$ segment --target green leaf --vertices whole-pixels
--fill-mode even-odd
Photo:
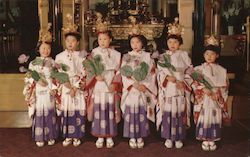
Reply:
[[[167,68],[168,66],[164,63],[158,62],[157,64],[162,67]]]
[[[89,62],[91,66],[94,73],[95,76],[97,72],[97,68],[94,60],[89,60]]]
[[[176,69],[173,65],[169,65],[169,67],[172,71],[176,72]]]
[[[71,68],[67,65],[62,63],[61,64],[61,69],[66,72],[67,71]]]
[[[130,77],[133,75],[133,70],[131,66],[127,65],[126,65],[122,67],[121,67],[120,71],[123,76]]]
[[[95,57],[94,55],[94,59],[96,63],[99,62],[103,61],[102,60],[101,56],[100,55],[96,55]]]
[[[203,82],[206,88],[211,90],[213,88],[211,84],[206,80],[204,78]]]
[[[94,75],[95,74],[95,70],[91,63],[92,62],[88,59],[87,59],[83,61],[83,67],[85,68],[88,73],[88,75]]]
[[[101,75],[105,69],[105,67],[102,63],[102,61],[101,63],[102,59],[100,55],[97,55],[93,57],[94,58],[84,60],[83,63],[83,68],[84,66],[87,71],[89,76],[90,74],[91,78],[92,76],[97,75]]]
[[[38,72],[34,70],[29,71],[31,72],[31,76],[35,81],[39,81],[40,77],[41,78]]]
[[[67,73],[63,72],[57,72],[55,71],[51,73],[51,77],[57,80],[62,84],[68,82],[69,81],[69,77]]]
[[[105,68],[103,64],[98,64],[97,69],[96,75],[101,75],[103,72]]]
[[[164,61],[165,62],[159,62],[158,60],[158,65],[165,68],[168,68],[173,71],[176,71],[176,68],[171,64],[170,59],[171,61],[170,55],[163,55]]]
[[[134,80],[141,81],[143,80],[141,70],[140,68],[136,68],[133,73],[133,77],[136,79]]]
[[[163,55],[165,63],[170,63],[170,56],[168,55]]]
[[[146,62],[142,62],[140,65],[142,70],[146,71],[147,72],[149,68],[149,66]]]
[[[140,64],[140,67],[136,68],[133,73],[134,78],[138,81],[143,81],[146,77],[148,74],[149,69],[149,65],[147,63],[143,62]]]
[[[43,59],[39,57],[37,57],[32,61],[32,65],[42,65],[43,63]]]
[[[192,72],[190,76],[196,81],[204,85],[207,89],[212,90],[213,87],[212,86],[204,77],[200,72],[196,71],[193,72],[193,74]]]

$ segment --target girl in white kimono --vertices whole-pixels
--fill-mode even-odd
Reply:
[[[96,148],[102,148],[104,145],[104,138],[106,138],[106,147],[111,149],[114,145],[114,142],[112,138],[117,135],[117,122],[119,121],[118,108],[119,108],[116,104],[118,100],[116,100],[117,87],[119,81],[117,82],[118,73],[117,73],[120,67],[121,55],[118,51],[110,48],[109,47],[111,40],[111,32],[100,32],[98,35],[98,47],[92,50],[92,57],[99,56],[101,57],[101,62],[104,66],[104,72],[100,75],[93,77],[91,85],[92,90],[89,96],[90,100],[88,106],[91,106],[88,112],[88,116],[91,121],[92,119],[92,128],[91,132],[93,136],[98,137],[96,144]]]
[[[69,77],[69,82],[62,84],[60,89],[61,95],[61,103],[58,108],[61,112],[61,124],[62,134],[65,139],[63,142],[63,146],[67,146],[73,142],[73,146],[78,146],[82,143],[80,139],[84,136],[85,132],[86,107],[86,105],[84,96],[84,92],[81,87],[84,85],[85,71],[81,63],[85,60],[86,52],[82,52],[76,51],[80,39],[80,35],[76,32],[69,32],[65,34],[65,40],[66,50],[57,55],[55,60],[57,64],[61,64],[61,63],[65,64],[68,68],[66,72]]]
[[[204,75],[205,80],[209,82],[213,89],[207,89],[202,83],[195,81],[193,82],[192,86],[194,90],[195,97],[194,112],[194,119],[196,126],[196,139],[203,141],[202,144],[202,149],[206,151],[214,151],[217,147],[215,141],[221,140],[222,118],[228,118],[226,102],[228,94],[228,87],[227,70],[223,68],[223,67],[216,63],[216,61],[219,56],[220,49],[218,45],[209,45],[205,47],[204,57],[206,62],[201,65],[194,68]]]
[[[40,57],[38,57],[29,64],[29,71],[35,71],[40,74],[40,78],[37,82],[31,75],[30,72],[27,73],[25,79],[25,86],[24,91],[25,99],[29,105],[28,111],[30,119],[32,117],[32,136],[35,140],[38,147],[43,147],[46,140],[50,146],[55,144],[55,140],[58,136],[58,128],[56,122],[56,118],[55,101],[54,97],[56,86],[52,82],[50,75],[50,73],[54,64],[54,60],[50,57],[51,49],[51,43],[39,41],[38,46]]]
[[[159,62],[164,62],[164,56],[169,58],[169,62],[175,69],[168,67],[164,67],[160,66],[160,63],[157,64],[158,70],[157,79],[159,88],[158,95],[158,104],[156,113],[157,115],[157,127],[158,129],[161,123],[161,137],[166,139],[165,144],[166,148],[172,148],[174,141],[176,148],[182,148],[184,142],[182,142],[185,138],[186,131],[186,127],[189,123],[188,115],[190,107],[190,103],[189,99],[190,93],[190,89],[184,80],[185,76],[185,70],[191,66],[191,61],[189,57],[187,52],[178,49],[182,43],[182,37],[178,34],[169,34],[167,38],[167,42],[168,50],[160,57]]]
[[[121,108],[123,115],[124,121],[123,136],[129,138],[130,138],[129,143],[130,148],[143,148],[144,144],[143,138],[149,136],[149,129],[148,118],[154,121],[154,116],[153,112],[156,104],[156,99],[157,91],[156,82],[155,67],[153,59],[151,59],[150,54],[146,52],[142,49],[143,47],[143,36],[139,35],[135,35],[130,38],[130,43],[132,50],[123,56],[122,63],[121,67],[126,66],[130,66],[134,70],[143,62],[149,65],[149,70],[145,79],[141,81],[137,81],[133,76],[129,77],[122,75],[123,91],[122,95]]]

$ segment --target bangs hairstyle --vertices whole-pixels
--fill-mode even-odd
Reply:
[[[131,50],[132,50],[130,43],[133,38],[137,38],[141,41],[142,45],[142,48],[145,49],[147,48],[147,40],[145,36],[141,35],[132,35],[131,37],[130,35],[128,39]]]
[[[36,46],[36,52],[40,53],[39,52],[39,49],[42,44],[45,43],[49,45],[50,45],[50,48],[52,46],[52,42],[46,42],[38,41],[37,45]]]
[[[212,45],[208,45],[204,47],[204,52],[203,50],[204,54],[207,50],[210,50],[214,52],[219,55],[221,50],[222,49],[218,46]]]
[[[168,35],[166,39],[167,42],[169,39],[174,39],[178,40],[180,45],[184,44],[183,43],[183,40],[181,36],[179,35]]]
[[[114,39],[113,38],[111,31],[101,31],[103,32],[98,32],[97,35],[98,36],[101,34],[107,34],[105,35],[109,36],[110,39]]]
[[[77,41],[80,41],[81,37],[80,33],[76,32],[71,32],[67,33],[64,35],[65,39],[69,36],[71,36],[75,37]]]

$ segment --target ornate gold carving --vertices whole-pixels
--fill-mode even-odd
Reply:
[[[49,22],[47,28],[41,28],[39,31],[39,41],[44,42],[52,42],[52,36],[49,30],[51,26],[51,22],[50,24]]]
[[[174,20],[174,23],[169,24],[168,27],[168,34],[171,35],[176,35],[180,36],[184,34],[184,29],[179,23],[179,19],[177,16]]]

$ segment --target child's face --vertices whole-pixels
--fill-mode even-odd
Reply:
[[[205,61],[208,63],[214,63],[217,59],[219,56],[216,52],[210,50],[206,50],[204,54]]]
[[[98,45],[103,48],[108,48],[110,44],[111,40],[111,38],[106,34],[102,33],[98,35]]]
[[[179,49],[180,45],[179,41],[177,39],[171,38],[167,40],[167,45],[170,51],[174,51],[173,52]]]
[[[77,39],[73,36],[67,36],[65,40],[67,50],[74,51],[76,50],[79,43],[79,41],[77,41]]]
[[[46,57],[50,56],[51,50],[51,46],[49,44],[43,43],[42,43],[39,48],[39,52],[41,57]]]
[[[142,44],[141,40],[136,37],[132,38],[130,42],[131,48],[135,51],[140,52],[138,51],[142,50],[143,45]]]

